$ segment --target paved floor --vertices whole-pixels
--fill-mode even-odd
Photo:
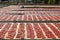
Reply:
[[[15,5],[14,6],[12,5],[12,6],[4,7],[4,8],[0,9],[0,22],[2,22],[2,23],[0,23],[0,38],[13,38],[13,39],[26,38],[26,39],[29,39],[29,38],[42,39],[42,38],[45,38],[45,39],[51,39],[52,38],[60,39],[60,8],[20,8],[20,6],[17,6],[17,5],[16,6]],[[41,23],[40,22],[38,23],[36,22],[34,23],[33,22],[31,23],[31,21],[59,21],[59,23],[53,22],[53,23],[51,22],[50,23],[48,22],[47,24],[46,22]],[[19,22],[19,21],[28,21],[28,23],[27,22],[23,22],[21,23],[21,22]],[[6,22],[6,21],[12,21],[12,22],[9,23],[9,22]],[[4,23],[3,21],[5,21]],[[13,21],[15,21],[15,23]],[[21,15],[21,14],[23,14]],[[18,21],[18,22],[17,21]],[[30,21],[30,22],[29,21]],[[17,22],[17,23],[16,22]],[[19,23],[18,23],[19,22]]]
[[[24,5],[24,7],[60,7],[60,5]]]

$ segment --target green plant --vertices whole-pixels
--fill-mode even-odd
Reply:
[[[53,0],[48,0],[48,4],[53,4]]]

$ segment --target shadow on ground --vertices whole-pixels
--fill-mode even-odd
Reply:
[[[7,4],[0,4],[0,8],[6,7],[10,5]]]

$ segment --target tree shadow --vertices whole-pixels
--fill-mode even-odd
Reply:
[[[6,3],[2,3],[1,1],[0,6],[0,8],[8,7],[9,5]]]

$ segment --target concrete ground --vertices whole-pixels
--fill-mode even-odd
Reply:
[[[24,5],[24,7],[60,7],[60,5]],[[0,8],[1,7],[9,6],[7,4],[0,4]],[[20,5],[19,3],[18,5]]]

